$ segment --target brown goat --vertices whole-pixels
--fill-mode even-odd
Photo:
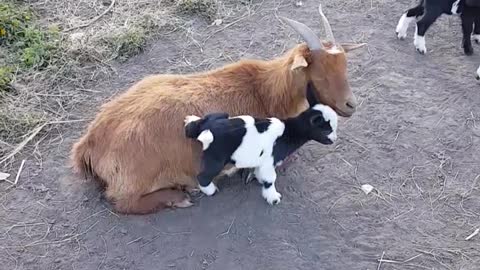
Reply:
[[[100,111],[88,128],[87,133],[73,146],[72,157],[73,165],[76,171],[91,175],[106,184],[106,196],[114,205],[117,212],[143,214],[152,212],[164,207],[186,207],[191,205],[188,195],[182,189],[192,190],[199,186],[195,178],[199,170],[201,149],[199,143],[187,139],[184,135],[184,119],[186,115],[202,115],[213,112],[227,112],[232,115],[248,114],[259,117],[275,116],[281,118],[296,116],[307,107],[306,92],[307,85],[310,81],[315,89],[315,96],[319,101],[332,107],[341,116],[349,117],[355,112],[356,100],[349,87],[347,76],[346,52],[360,47],[365,44],[336,44],[328,22],[319,7],[328,37],[328,42],[322,43],[306,25],[289,19],[283,19],[306,40],[306,44],[298,45],[282,56],[271,61],[253,60],[244,60],[207,72],[185,75],[161,75],[149,76],[132,86],[129,90],[102,106]]]

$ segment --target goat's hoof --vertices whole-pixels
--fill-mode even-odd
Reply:
[[[251,182],[255,179],[256,179],[255,175],[251,172],[250,172],[245,179],[245,184],[249,184]]]
[[[472,47],[469,48],[467,47],[464,48],[464,53],[468,56],[473,55],[474,51]]]
[[[265,198],[268,204],[272,205],[276,205],[280,203],[282,197],[280,193],[276,192],[275,192],[271,194],[268,194]]]
[[[201,191],[206,195],[208,196],[212,196],[213,195],[219,190],[217,186],[212,182],[207,186],[205,187],[199,186]]]
[[[415,36],[414,41],[413,43],[415,47],[417,52],[423,55],[426,54],[427,50],[425,40],[426,39],[422,36]]]
[[[180,202],[177,202],[173,203],[173,206],[179,208],[185,208],[193,206],[193,203],[187,198],[186,198]]]
[[[252,170],[250,169],[241,169],[240,174],[240,176],[243,180],[245,185],[249,184],[252,180],[256,179],[256,178]]]
[[[189,194],[193,196],[199,195],[198,194],[202,191],[198,188],[186,188],[185,191]]]
[[[404,40],[405,39],[407,35],[405,31],[405,33],[397,32],[396,30],[396,33],[397,39],[402,40]]]
[[[426,54],[426,49],[416,48],[416,51],[421,54],[424,55]]]
[[[476,34],[472,35],[472,37],[476,44],[480,44],[480,34]]]

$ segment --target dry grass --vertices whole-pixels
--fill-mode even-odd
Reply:
[[[9,82],[8,87],[11,90],[0,92],[0,157],[8,156],[36,128],[45,123],[62,123],[71,121],[70,112],[76,105],[85,101],[93,93],[81,90],[88,89],[99,79],[107,77],[114,72],[112,65],[117,61],[123,61],[141,52],[150,41],[160,36],[164,36],[179,30],[188,32],[189,15],[199,16],[210,22],[226,11],[218,0],[146,0],[142,1],[128,0],[90,0],[33,1],[12,2],[23,8],[28,6],[38,18],[32,22],[40,30],[57,29],[59,42],[54,54],[41,68],[35,67],[28,68],[17,66],[13,68],[6,64],[7,51],[0,45],[0,77]],[[55,125],[46,125],[38,135],[46,136]],[[13,161],[13,157],[1,167]]]

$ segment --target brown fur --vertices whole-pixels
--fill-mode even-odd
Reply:
[[[73,146],[71,158],[76,171],[92,175],[106,184],[106,197],[114,203],[117,211],[124,213],[149,213],[164,207],[173,206],[184,207],[189,206],[188,196],[179,190],[184,187],[192,189],[198,186],[195,177],[199,169],[200,144],[184,137],[184,119],[186,115],[202,115],[212,112],[227,112],[232,115],[248,114],[260,117],[274,116],[282,118],[293,116],[306,109],[307,104],[305,91],[308,80],[312,80],[318,90],[317,95],[321,101],[335,108],[351,94],[350,90],[338,93],[336,80],[346,78],[346,63],[344,53],[335,56],[311,54],[306,45],[302,44],[297,46],[283,56],[270,61],[244,60],[207,72],[185,75],[156,75],[147,77],[135,84],[130,89],[113,100],[103,105],[95,120],[89,126],[86,134]],[[299,56],[304,58],[309,65],[305,67],[301,66],[292,70],[294,59]]]

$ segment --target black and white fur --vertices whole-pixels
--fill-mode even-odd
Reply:
[[[279,204],[282,195],[275,189],[276,174],[275,167],[295,149],[310,140],[314,140],[323,144],[331,144],[338,138],[336,133],[338,118],[333,109],[324,105],[318,104],[311,107],[296,117],[283,120],[276,118],[259,119],[246,115],[231,117],[226,113],[215,113],[209,114],[202,118],[192,115],[185,117],[185,133],[187,137],[196,139],[202,143],[203,149],[201,169],[197,177],[200,190],[208,196],[213,195],[218,189],[212,181],[222,170],[226,164],[232,164],[237,168],[254,168],[254,175],[262,186],[262,195],[269,204]]]
[[[460,15],[462,22],[462,27],[463,37],[462,46],[466,55],[470,55],[473,54],[473,48],[471,44],[472,32],[473,30],[473,38],[478,44],[480,41],[480,0],[420,0],[418,5],[406,11],[399,20],[396,29],[397,37],[400,39],[404,39],[407,35],[407,31],[410,23],[417,19],[414,41],[414,45],[417,51],[424,55],[427,51],[425,39],[425,34],[428,29],[442,14],[453,15]]]
[[[480,80],[480,66],[479,66],[476,72],[476,79],[479,80]]]

